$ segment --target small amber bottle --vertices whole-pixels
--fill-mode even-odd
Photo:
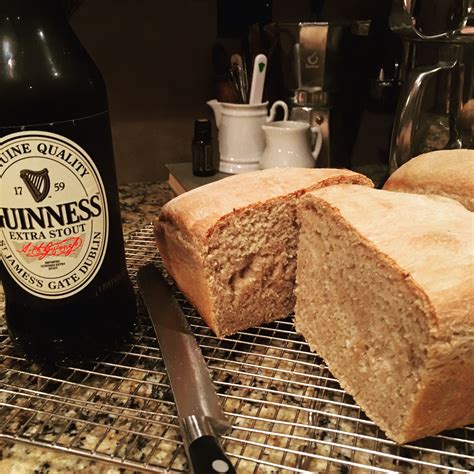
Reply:
[[[213,150],[212,139],[211,122],[206,119],[196,119],[194,125],[194,136],[192,144],[192,158],[193,174],[196,176],[211,176],[215,174],[215,170],[213,160]]]

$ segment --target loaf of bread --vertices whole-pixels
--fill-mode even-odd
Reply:
[[[462,149],[460,150],[442,150],[426,153],[411,159],[392,174],[384,185],[383,190],[423,194],[432,194],[444,196],[457,200],[469,210],[474,211],[474,150]]]
[[[341,185],[329,187],[306,194],[298,203],[300,230],[297,265],[295,322],[297,331],[301,333],[314,351],[324,358],[330,370],[370,418],[396,442],[402,443],[474,422],[474,215],[457,202],[441,197],[389,192],[366,187]]]
[[[176,197],[163,207],[160,217],[155,223],[155,236],[164,265],[178,286],[216,335],[220,337],[288,315],[295,308],[294,288],[297,240],[296,199],[307,191],[338,183],[355,183],[372,186],[372,182],[364,176],[345,170],[288,168],[284,169],[271,169],[236,175],[201,187]]]

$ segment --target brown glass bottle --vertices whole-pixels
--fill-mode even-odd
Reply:
[[[101,74],[74,34],[58,0],[15,0],[15,2],[0,1],[0,88],[2,92],[0,112],[0,248],[2,260],[0,272],[6,299],[6,321],[14,346],[29,358],[43,360],[83,359],[93,357],[112,347],[128,334],[136,314],[135,295],[126,268],[106,91]]]
[[[194,175],[202,177],[211,176],[216,173],[213,162],[213,152],[212,139],[211,124],[209,120],[205,119],[196,119],[194,125],[194,135],[192,143],[192,166]]]

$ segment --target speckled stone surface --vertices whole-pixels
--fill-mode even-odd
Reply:
[[[146,224],[150,223],[157,214],[163,205],[163,204],[175,196],[167,183],[163,182],[159,183],[134,183],[120,186],[119,190],[122,218],[124,237],[127,238],[132,232],[144,227]]]
[[[0,474],[10,474],[36,473],[40,474],[66,472],[76,472],[80,471],[111,474],[128,472],[123,469],[113,467],[77,456],[60,453],[47,449],[38,448],[18,443],[5,443],[0,441]],[[163,182],[157,183],[133,183],[120,186],[119,191],[121,207],[124,237],[125,239],[135,231],[150,223],[157,214],[163,204],[172,198],[173,194],[167,183]],[[3,290],[0,284],[0,326],[4,324],[4,297]]]

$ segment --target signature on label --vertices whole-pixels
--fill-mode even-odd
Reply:
[[[72,237],[54,242],[26,243],[18,252],[26,254],[27,257],[37,258],[38,260],[42,260],[49,256],[63,256],[67,257],[71,255],[81,247],[83,243],[81,237]]]

